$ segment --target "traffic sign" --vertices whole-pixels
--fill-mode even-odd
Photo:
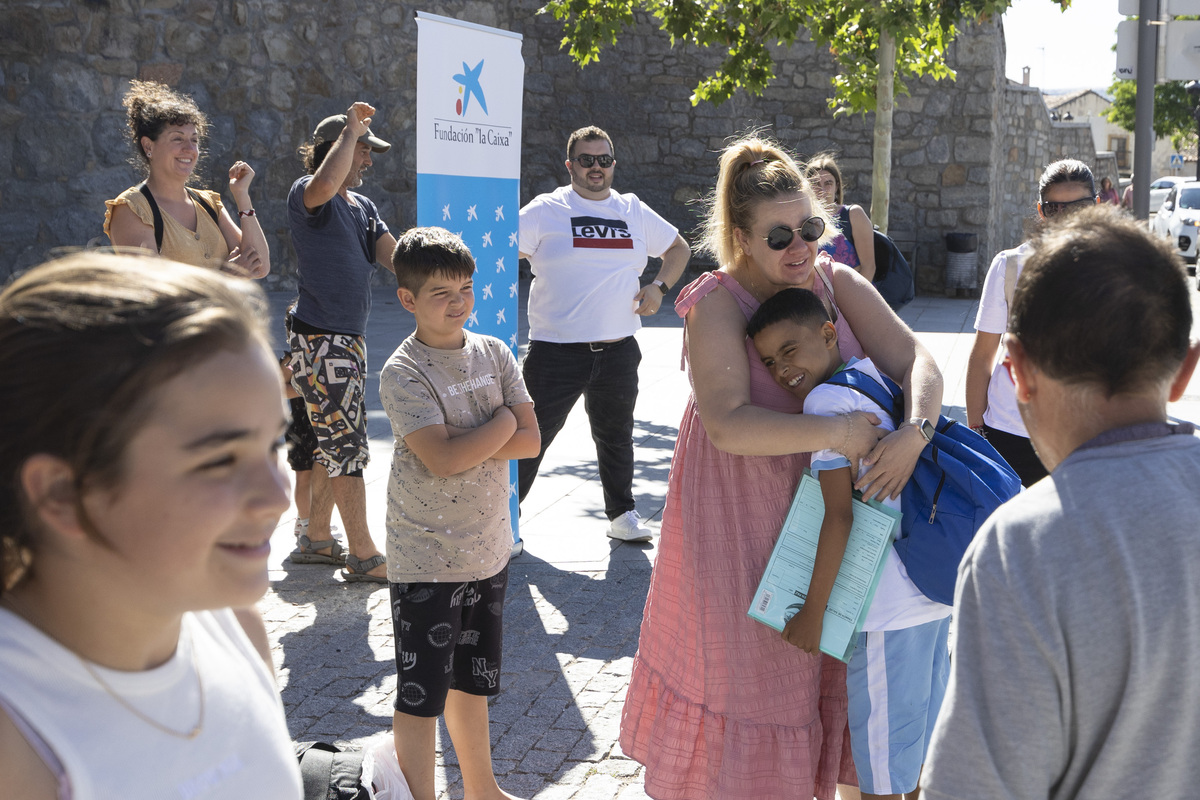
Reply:
[[[1165,41],[1161,44],[1165,57],[1163,68],[1163,79],[1170,81],[1183,81],[1200,79],[1200,21],[1190,21],[1172,20],[1163,27]]]
[[[1117,79],[1130,80],[1136,79],[1138,32],[1137,28],[1138,24],[1136,20],[1124,20],[1118,23],[1117,30],[1116,65],[1115,71]]]

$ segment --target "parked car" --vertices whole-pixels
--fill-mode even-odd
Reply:
[[[1178,176],[1163,176],[1156,180],[1150,185],[1149,196],[1149,214],[1154,214],[1158,211],[1171,188],[1178,184],[1186,181],[1186,178]]]
[[[1191,180],[1179,183],[1171,187],[1167,192],[1157,212],[1151,220],[1151,227],[1154,232],[1169,239],[1187,263],[1195,264],[1197,255],[1197,241],[1200,237],[1200,181]]]

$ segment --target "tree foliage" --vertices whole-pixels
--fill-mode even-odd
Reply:
[[[1173,81],[1155,85],[1154,98],[1153,131],[1158,138],[1170,137],[1173,146],[1178,151],[1184,144],[1195,140],[1197,124],[1192,114],[1197,102],[1187,94],[1184,81]],[[1135,131],[1136,80],[1115,80],[1109,90],[1114,102],[1103,112],[1108,120],[1129,131]]]
[[[896,92],[908,93],[902,80],[927,76],[938,80],[955,76],[946,62],[946,52],[961,19],[973,20],[1003,13],[1012,0],[746,0],[727,2],[714,0],[551,0],[540,10],[564,22],[563,45],[581,66],[598,59],[604,46],[615,44],[622,30],[635,24],[635,12],[644,12],[657,21],[673,41],[722,50],[726,55],[715,70],[699,80],[691,102],[706,101],[719,105],[740,89],[759,95],[776,73],[769,45],[789,46],[806,30],[817,44],[828,48],[838,65],[829,106],[837,113],[874,111],[878,68],[877,57],[880,30],[890,31],[896,40]],[[1072,0],[1051,0],[1066,9]]]

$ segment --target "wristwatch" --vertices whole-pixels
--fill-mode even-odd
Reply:
[[[665,296],[668,290],[668,288],[663,280],[659,279],[654,279],[651,284],[657,286],[663,294]]]
[[[912,425],[918,429],[927,442],[931,442],[936,430],[932,422],[925,418],[915,417],[908,420],[907,425]]]

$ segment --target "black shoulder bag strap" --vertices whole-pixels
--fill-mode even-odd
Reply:
[[[147,184],[144,180],[138,187],[140,193],[144,195],[147,200],[152,213],[156,247],[161,254],[164,227],[161,211]],[[187,192],[194,202],[202,207],[219,227],[219,215],[215,208],[202,198],[199,194],[188,188]]]
[[[219,215],[216,209],[211,205],[200,195],[194,190],[187,188],[188,193],[195,203],[199,204],[208,214],[219,227]]]
[[[154,198],[145,181],[144,181],[137,187],[147,200],[152,213],[155,238],[156,245],[156,249],[161,252],[163,237],[163,221],[161,213],[156,201]]]
[[[853,237],[851,229],[850,214],[848,205],[843,205],[839,211],[837,221],[839,229],[851,244],[853,244]]]

